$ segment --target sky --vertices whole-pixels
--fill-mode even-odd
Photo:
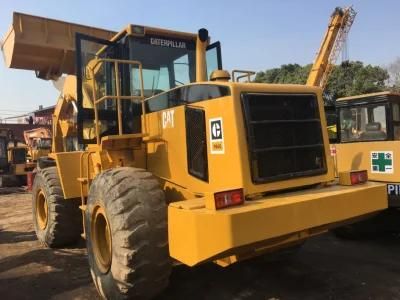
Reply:
[[[359,60],[369,64],[385,66],[400,56],[400,41],[399,37],[400,19],[398,15],[400,8],[400,0],[355,0],[351,1],[333,0],[249,0],[245,1],[223,0],[208,0],[198,1],[170,0],[166,1],[158,0],[137,1],[121,0],[106,1],[100,0],[0,0],[0,36],[2,40],[10,25],[14,11],[97,27],[119,31],[129,24],[138,24],[196,33],[201,28],[207,28],[213,41],[221,41],[223,66],[225,70],[240,69],[261,71],[289,63],[309,64],[313,61],[328,23],[330,15],[336,6],[346,6],[353,5],[357,15],[348,39],[348,57],[352,60]],[[39,105],[48,106],[55,104],[59,93],[53,86],[51,82],[37,79],[32,71],[8,69],[0,58],[0,118],[27,112],[37,109]]]

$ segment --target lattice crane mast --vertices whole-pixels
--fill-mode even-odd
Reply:
[[[323,90],[327,83],[330,74],[336,61],[338,56],[342,49],[346,41],[348,33],[354,21],[357,12],[351,7],[344,7],[346,8],[337,7],[331,16],[328,28],[325,34],[309,75],[307,81],[307,85],[316,86],[320,86]]]

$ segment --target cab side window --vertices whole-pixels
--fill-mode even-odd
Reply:
[[[206,55],[207,79],[210,80],[210,76],[213,71],[216,70],[222,70],[222,69],[221,48],[220,43],[219,41],[208,46],[206,50]]]

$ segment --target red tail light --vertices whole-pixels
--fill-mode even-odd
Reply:
[[[235,190],[220,192],[214,194],[215,204],[216,209],[219,209],[234,206],[239,205],[244,203],[244,196],[243,189],[239,189]]]
[[[368,175],[366,170],[361,170],[363,171],[352,171],[350,174],[351,183],[352,185],[357,184],[363,183],[367,182],[368,178]]]
[[[360,184],[364,183],[368,181],[368,175],[367,170],[355,170],[353,171],[349,171],[339,172],[339,184],[348,186],[353,185]]]

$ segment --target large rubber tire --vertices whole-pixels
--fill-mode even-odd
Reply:
[[[83,228],[82,221],[82,213],[79,207],[80,203],[80,199],[64,199],[62,190],[56,167],[49,167],[38,171],[35,177],[32,190],[32,202],[33,220],[34,226],[38,240],[47,247],[55,248],[70,245],[75,243],[79,240]]]
[[[364,220],[354,223],[346,225],[333,229],[334,235],[338,238],[346,240],[356,240],[369,239],[373,238],[382,234],[386,231],[383,220],[379,214],[369,219]]]
[[[88,257],[92,276],[97,289],[102,296],[107,299],[124,299],[131,298],[146,299],[151,298],[162,292],[168,283],[172,265],[168,248],[167,213],[164,192],[160,189],[158,180],[150,173],[141,169],[122,167],[108,170],[98,175],[93,181],[90,188],[85,216],[85,228]]]
[[[40,157],[37,162],[38,169],[44,169],[50,167],[55,167],[56,165],[56,161],[48,157]]]
[[[368,234],[358,226],[353,225],[355,224],[350,224],[333,229],[333,232],[336,237],[341,239],[348,240],[357,240],[365,238],[369,235]]]
[[[333,230],[335,235],[339,238],[351,240],[364,239],[369,238],[367,239],[378,237],[387,234],[398,234],[400,231],[400,211],[396,208],[389,208],[369,218],[356,223],[351,224],[340,227]]]

